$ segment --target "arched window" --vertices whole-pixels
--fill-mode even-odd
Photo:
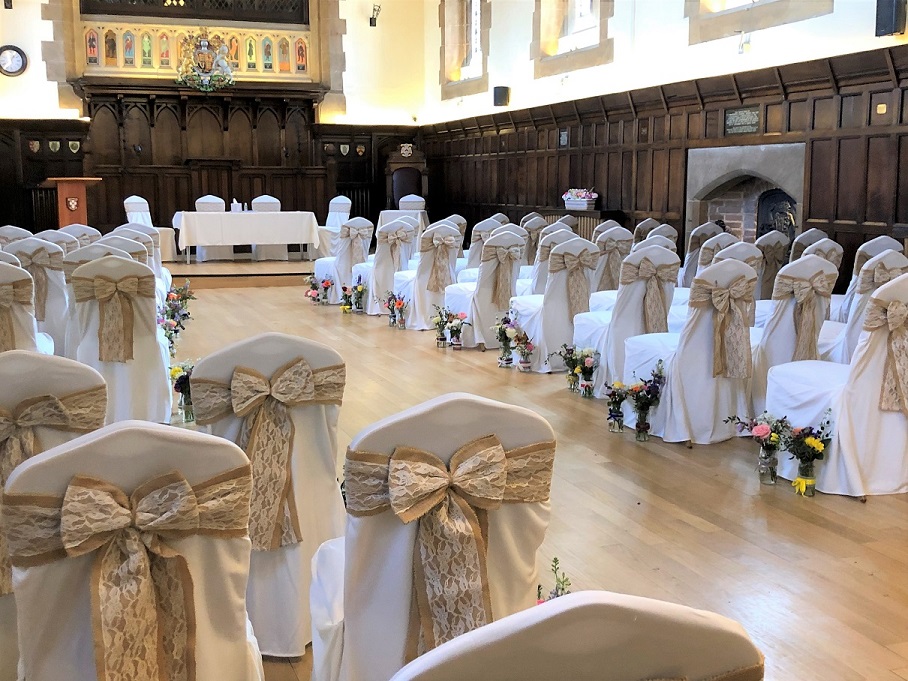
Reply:
[[[488,89],[487,62],[489,49],[488,40],[491,6],[489,0],[441,0],[440,19],[442,31],[442,62],[441,77],[442,95],[444,99],[483,92]]]
[[[535,77],[539,78],[611,62],[613,57],[613,41],[608,36],[608,20],[613,14],[614,0],[536,0],[533,29],[534,39],[532,47]]]

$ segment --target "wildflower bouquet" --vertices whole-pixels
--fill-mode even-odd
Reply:
[[[548,358],[555,356],[559,356],[564,363],[567,369],[567,375],[568,387],[571,392],[577,392],[578,388],[580,369],[580,355],[574,347],[563,343],[561,350],[549,353]]]
[[[507,367],[512,365],[513,360],[512,355],[515,341],[522,330],[520,328],[516,321],[516,316],[507,314],[498,319],[496,324],[490,328],[496,335],[499,345],[499,367]]]
[[[463,312],[455,314],[451,313],[448,319],[446,326],[452,345],[455,349],[460,349],[461,345],[461,335],[463,331],[463,327],[471,325],[469,322],[466,322],[467,314]]]
[[[580,383],[580,391],[583,397],[593,397],[593,375],[600,363],[600,353],[592,348],[586,348],[581,350],[577,353],[579,362],[577,369],[581,378]]]
[[[435,327],[437,339],[444,339],[447,326],[449,320],[453,315],[450,310],[443,306],[433,305],[435,313],[429,320],[431,324]]]
[[[334,286],[334,282],[329,278],[325,278],[327,279],[322,280],[320,284],[322,291],[321,301],[324,303],[328,303],[328,293],[330,289]]]
[[[787,417],[777,418],[765,411],[761,415],[755,418],[742,419],[737,416],[731,416],[723,421],[727,423],[735,423],[738,433],[749,432],[751,438],[761,445],[757,469],[762,484],[775,484],[777,475],[776,469],[778,464],[777,451],[782,444],[783,438],[789,435],[791,430],[791,425]]]
[[[195,300],[195,296],[191,293],[189,281],[187,279],[182,287],[172,287],[166,296],[163,306],[158,310],[157,323],[163,330],[168,341],[170,356],[174,357],[176,353],[176,342],[181,331],[185,329],[185,325],[191,318],[189,310],[189,301]]]
[[[608,412],[609,430],[612,432],[623,432],[624,428],[624,417],[622,407],[629,394],[628,388],[621,382],[615,382],[606,387],[605,393],[608,403]]]
[[[363,282],[361,275],[358,275],[355,283],[352,289],[353,310],[357,312],[364,312],[363,302],[367,289],[367,288]]]
[[[513,323],[517,331],[514,340],[515,349],[520,359],[518,368],[522,371],[530,371],[531,358],[534,351],[535,347],[526,333],[515,321]]]
[[[394,326],[398,324],[398,319],[402,320],[406,309],[407,304],[401,296],[391,291],[386,291],[384,297],[381,301],[382,307],[388,311],[389,315],[389,326]]]
[[[349,313],[353,310],[352,292],[352,288],[345,285],[341,285],[340,308],[343,313]]]
[[[652,372],[652,378],[645,380],[639,380],[627,388],[628,396],[632,403],[637,418],[636,429],[636,438],[640,441],[648,440],[650,425],[648,421],[649,410],[658,405],[661,397],[661,392],[665,382],[663,361],[659,360],[656,367]]]
[[[306,291],[305,296],[314,304],[318,304],[320,296],[320,289],[319,282],[315,276],[311,276],[307,279],[310,288]]]
[[[798,493],[805,496],[813,496],[815,492],[815,473],[814,469],[815,461],[824,459],[826,449],[831,441],[832,432],[831,413],[828,409],[819,426],[815,427],[792,428],[783,441],[783,446],[791,455],[792,459],[798,459],[798,477],[791,483]]]
[[[543,594],[543,587],[540,583],[537,587],[537,605],[570,593],[571,581],[561,569],[559,559],[554,557],[551,564],[551,568],[555,581],[555,585],[546,598]]]
[[[194,365],[193,361],[185,361],[171,367],[170,372],[170,377],[173,384],[173,390],[180,394],[180,404],[184,422],[189,422],[194,420],[194,413],[191,392],[191,383],[190,381]]]

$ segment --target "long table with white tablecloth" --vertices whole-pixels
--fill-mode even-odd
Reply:
[[[179,230],[179,246],[186,251],[188,263],[188,247],[195,246],[288,244],[311,244],[317,248],[319,244],[318,226],[315,214],[311,212],[299,211],[264,212],[200,212],[185,211],[174,214],[173,225]]]

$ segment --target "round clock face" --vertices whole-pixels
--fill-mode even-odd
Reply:
[[[11,45],[0,46],[0,73],[7,76],[17,76],[24,72],[27,66],[27,59],[25,53],[18,47]]]

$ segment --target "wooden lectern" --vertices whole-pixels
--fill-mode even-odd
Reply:
[[[87,185],[100,181],[104,178],[88,177],[58,177],[48,178],[40,186],[46,188],[56,187],[57,193],[58,227],[76,223],[81,224],[88,224],[86,194]]]

